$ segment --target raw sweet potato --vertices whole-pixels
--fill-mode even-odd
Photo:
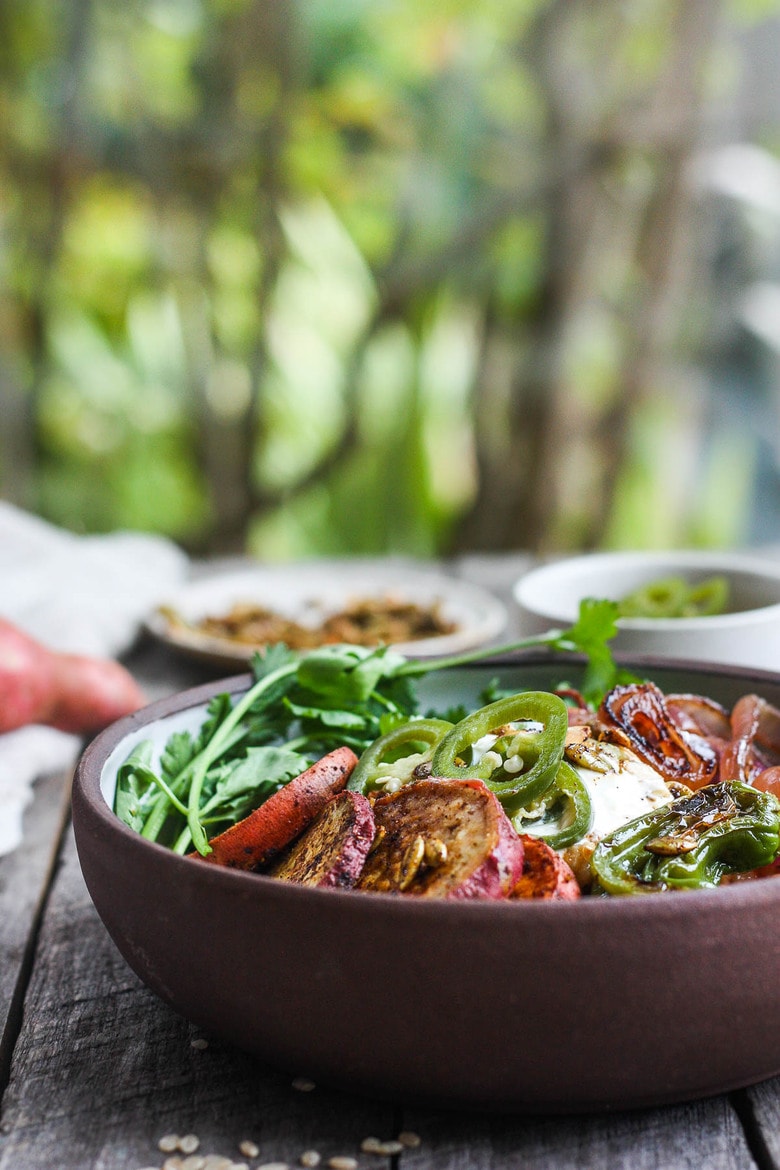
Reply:
[[[454,780],[430,779],[406,785],[396,793],[378,798],[373,805],[377,829],[376,843],[367,860],[356,888],[360,890],[452,899],[478,898],[503,899],[522,875],[523,845],[495,795],[479,780]]]
[[[570,900],[580,898],[581,890],[574,873],[565,860],[544,841],[527,834],[522,836],[524,848],[524,861],[522,875],[509,896],[513,899]]]
[[[375,824],[371,805],[368,799],[360,793],[342,790],[326,807],[304,832],[267,871],[271,876],[309,886],[347,889],[354,886],[359,877],[374,838]]]
[[[11,731],[29,724],[42,724],[78,734],[94,733],[120,717],[144,706],[144,695],[128,671],[115,661],[53,652],[6,620],[0,618],[0,733]]]
[[[333,798],[344,788],[358,758],[349,747],[340,747],[325,756],[274,794],[256,810],[209,842],[212,852],[203,859],[209,862],[246,870],[255,869],[268,863],[307,828]]]

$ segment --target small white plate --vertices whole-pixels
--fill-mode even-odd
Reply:
[[[191,582],[172,594],[146,620],[146,628],[156,637],[187,654],[219,664],[247,663],[258,647],[235,643],[175,624],[165,614],[169,608],[190,624],[209,616],[222,616],[236,603],[258,604],[291,619],[316,624],[327,614],[337,612],[354,600],[391,598],[423,606],[438,604],[443,618],[455,624],[455,630],[448,634],[395,644],[397,651],[419,657],[439,657],[484,646],[503,632],[507,621],[507,609],[493,594],[473,584],[450,576],[397,566],[375,569],[357,565],[308,562],[292,566],[261,566],[227,572]]]

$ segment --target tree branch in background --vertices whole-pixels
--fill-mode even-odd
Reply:
[[[268,504],[258,485],[255,467],[257,447],[264,440],[265,420],[262,388],[269,364],[263,329],[286,249],[278,214],[287,197],[281,166],[287,139],[287,106],[297,83],[295,29],[290,6],[254,4],[221,23],[219,39],[207,49],[212,58],[202,66],[205,80],[220,87],[220,99],[211,105],[214,138],[238,141],[242,147],[240,169],[255,177],[256,192],[249,224],[263,254],[256,300],[257,331],[249,355],[239,360],[224,349],[215,336],[206,300],[195,291],[187,311],[191,321],[189,354],[192,384],[196,391],[197,449],[204,481],[209,484],[213,517],[207,546],[210,553],[236,553],[245,549],[249,518]],[[199,221],[200,235],[198,285],[208,290],[207,236],[225,215],[226,191],[232,167],[203,192]],[[263,83],[272,95],[261,117],[241,112],[242,88]]]
[[[59,33],[64,47],[60,83],[62,89],[55,119],[50,131],[57,148],[51,153],[38,152],[33,163],[8,125],[0,134],[11,188],[17,187],[21,207],[31,211],[19,218],[17,246],[27,266],[28,281],[23,293],[13,297],[10,288],[5,291],[6,306],[0,300],[0,342],[5,329],[12,331],[3,348],[8,356],[0,369],[0,411],[3,421],[0,442],[0,494],[16,503],[34,510],[39,504],[33,470],[45,456],[39,440],[40,395],[47,371],[46,323],[50,305],[49,277],[60,253],[74,177],[82,171],[89,148],[84,128],[84,75],[89,53],[92,0],[73,0],[51,18],[61,23]],[[0,13],[0,38],[6,47],[4,64],[11,79],[19,65],[10,52],[12,14],[7,10]],[[27,361],[18,360],[22,347]]]
[[[659,364],[670,356],[677,319],[674,309],[690,287],[690,233],[684,232],[691,206],[682,180],[683,170],[699,140],[703,65],[712,50],[718,6],[696,0],[675,5],[667,68],[657,76],[652,92],[652,118],[642,118],[643,131],[662,135],[644,155],[643,165],[652,167],[652,181],[636,197],[620,181],[619,170],[642,152],[632,126],[608,108],[587,131],[586,141],[624,141],[625,156],[592,152],[593,165],[554,192],[548,202],[546,278],[532,318],[516,323],[488,319],[475,403],[476,418],[489,414],[488,404],[502,393],[507,402],[507,435],[481,433],[479,497],[459,536],[459,547],[526,547],[545,552],[598,545],[609,520],[616,475],[626,462],[629,423],[641,399],[657,385]],[[551,111],[550,148],[557,155],[582,133],[583,106],[569,104],[566,79],[544,64],[566,59],[561,47],[581,6],[572,5],[545,22],[546,49],[538,57]],[[578,353],[602,330],[607,351],[600,384],[594,382]],[[503,392],[489,384],[497,375],[503,382]],[[611,32],[610,40],[616,60],[621,57]],[[601,4],[602,18],[616,6]],[[496,353],[513,354],[498,362]]]

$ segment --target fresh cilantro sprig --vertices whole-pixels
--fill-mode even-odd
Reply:
[[[153,766],[153,750],[149,740],[138,745],[119,770],[115,810],[123,821],[149,839],[161,842],[184,854],[192,845],[203,854],[209,852],[208,836],[248,814],[278,788],[333,748],[346,744],[358,753],[392,726],[404,722],[418,710],[414,686],[397,673],[408,660],[384,647],[376,650],[344,645],[324,647],[301,657],[278,644],[253,657],[253,684],[238,700],[219,694],[209,705],[205,721],[197,735],[175,732],[165,744],[157,770]]]
[[[497,656],[523,649],[546,648],[556,652],[581,654],[587,659],[581,692],[590,705],[597,706],[606,693],[619,683],[633,680],[634,676],[617,666],[609,644],[617,632],[619,606],[615,601],[588,598],[581,601],[577,620],[567,629],[554,629],[500,646],[490,648],[490,656]],[[406,677],[421,676],[435,670],[470,664],[485,656],[484,648],[432,662],[409,662],[399,672]]]
[[[346,744],[359,754],[377,738],[419,711],[414,679],[447,668],[464,665],[484,657],[484,649],[431,661],[412,661],[384,646],[374,650],[345,644],[321,647],[301,656],[278,644],[252,658],[253,684],[237,700],[224,693],[210,702],[205,720],[197,735],[177,731],[167,742],[155,769],[151,743],[138,744],[118,772],[115,810],[123,821],[149,839],[159,841],[184,854],[192,846],[203,855],[209,852],[208,836],[247,815],[286,782],[333,748]],[[618,606],[613,601],[583,600],[577,621],[567,630],[552,630],[491,649],[491,656],[534,647],[585,655],[587,662],[581,693],[594,707],[615,684],[632,678],[616,666],[609,645],[617,630]]]

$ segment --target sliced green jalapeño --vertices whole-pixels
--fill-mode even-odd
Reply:
[[[348,789],[363,793],[377,786],[382,779],[387,777],[393,764],[398,763],[399,774],[404,770],[401,762],[406,758],[414,757],[414,765],[418,767],[430,761],[435,748],[453,727],[452,723],[441,719],[427,718],[410,720],[398,726],[376,740],[365,749],[351,775],[347,785]]]
[[[562,806],[555,824],[548,822],[538,828],[519,813],[512,822],[519,833],[527,833],[539,838],[556,850],[564,849],[582,839],[590,830],[593,819],[593,810],[590,796],[584,783],[572,765],[562,760],[554,783],[544,798],[552,809]]]
[[[563,699],[551,693],[529,691],[502,699],[483,707],[456,724],[437,746],[432,759],[433,775],[445,778],[478,778],[496,794],[506,809],[511,812],[539,798],[554,783],[562,760],[568,723],[567,709]],[[480,755],[472,750],[483,737],[496,732],[500,735],[493,748]],[[527,730],[516,728],[516,724],[527,724]],[[503,730],[510,725],[511,729],[508,733]]]

